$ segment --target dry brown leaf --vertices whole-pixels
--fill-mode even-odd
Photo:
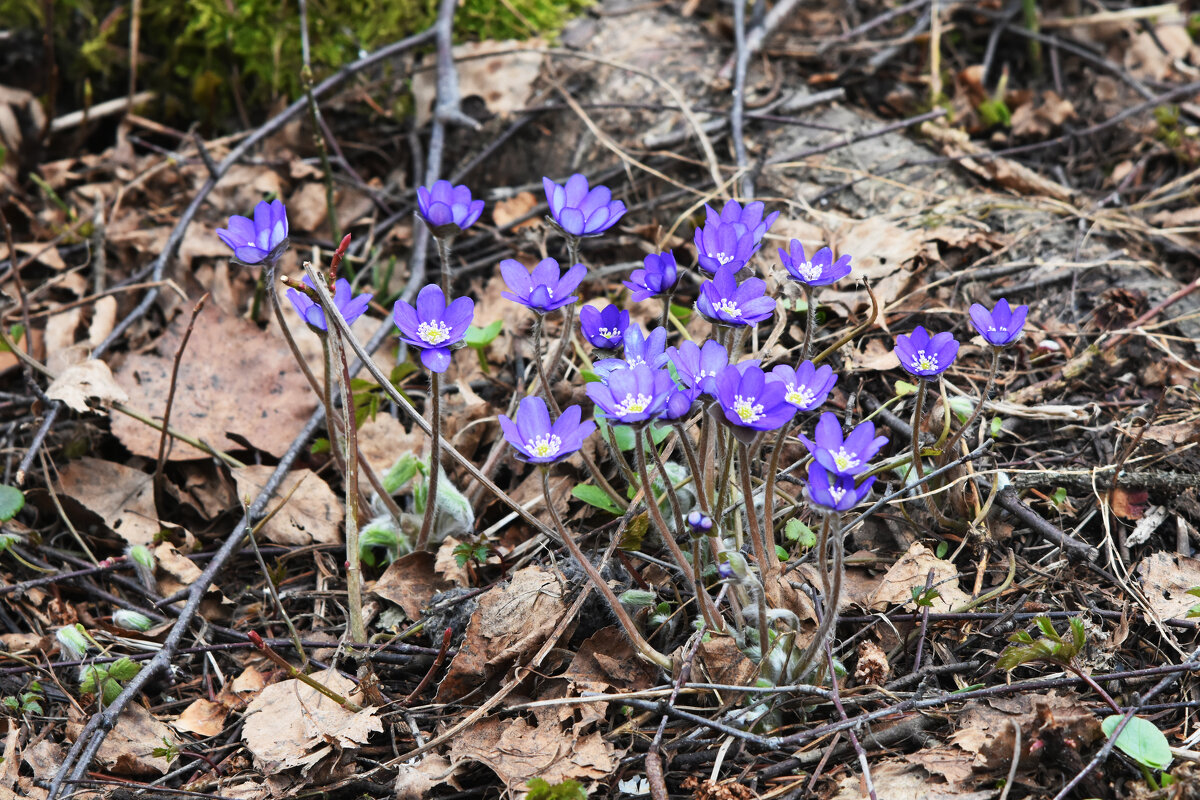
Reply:
[[[974,756],[956,747],[926,747],[914,753],[902,756],[907,762],[920,766],[932,775],[938,775],[952,787],[961,786],[971,779],[974,773]]]
[[[223,730],[225,719],[229,710],[223,705],[204,698],[199,698],[191,703],[171,725],[180,732],[191,733],[205,737],[215,736]]]
[[[504,720],[489,717],[463,731],[452,742],[449,756],[452,763],[457,764],[467,761],[482,763],[496,773],[510,791],[516,791],[532,778],[540,777],[552,785],[566,780],[595,781],[607,778],[618,766],[619,752],[597,732],[572,740],[556,725],[533,726],[523,718]]]
[[[98,298],[93,306],[92,319],[88,329],[88,335],[87,344],[89,348],[95,348],[111,333],[115,325],[118,307],[116,298],[112,296]]]
[[[375,708],[365,708],[357,713],[352,712],[298,680],[286,680],[265,688],[246,709],[242,736],[254,758],[256,767],[265,772],[300,767],[305,772],[336,748],[340,750],[353,749],[366,743],[371,733],[382,731],[383,727]],[[345,698],[355,690],[354,683],[332,670],[312,674],[314,679]]]
[[[915,609],[911,589],[924,590],[929,572],[933,570],[933,586],[939,593],[939,597],[933,600],[932,611],[946,612],[970,600],[970,596],[960,588],[957,576],[959,570],[951,563],[938,558],[933,552],[919,542],[914,542],[903,556],[889,568],[872,597],[870,608],[874,611],[884,610],[896,604]]]
[[[931,780],[929,774],[922,767],[894,759],[871,765],[871,772],[877,797],[889,800],[994,800],[1000,791],[995,789],[973,792],[963,791],[942,782]],[[838,783],[838,794],[833,796],[833,800],[860,800],[867,796],[858,773],[850,773]]]
[[[903,228],[881,217],[873,217],[868,219],[850,221],[836,231],[830,244],[835,253],[854,253],[853,276],[867,279],[881,304],[891,303],[904,292],[911,278],[910,263],[925,250],[926,232]],[[841,302],[851,308],[869,301],[865,292],[844,290],[822,294],[823,302]]]
[[[434,565],[434,572],[443,579],[455,586],[466,588],[470,586],[470,576],[464,565],[459,565],[453,550],[462,542],[452,536],[448,536],[439,544]]]
[[[643,690],[655,685],[658,675],[658,669],[638,656],[628,639],[617,627],[608,627],[597,632],[582,643],[562,677],[568,681],[574,694],[586,692],[631,692]],[[584,718],[575,727],[576,734],[582,732],[587,725],[604,719],[609,705],[605,701],[578,707]]]
[[[415,764],[404,763],[398,767],[396,780],[394,786],[394,800],[424,800],[432,795],[432,790],[449,782],[456,788],[460,788],[451,779],[452,774],[457,771],[457,767],[452,766],[449,759],[441,755],[430,753],[424,756]]]
[[[134,702],[125,707],[114,726],[102,743],[96,755],[97,761],[106,767],[108,771],[121,775],[146,777],[164,774],[168,771],[170,764],[166,758],[152,756],[154,748],[164,748],[164,738],[167,743],[178,744],[179,740],[174,731],[166,724],[154,718],[148,710],[138,703]],[[69,726],[75,731],[72,738],[82,730],[83,723],[77,720]]]
[[[97,412],[87,401],[94,399],[102,406],[109,406],[114,403],[129,403],[129,396],[117,383],[107,363],[98,359],[89,359],[81,363],[67,368],[46,388],[46,393],[49,398],[61,401],[74,411],[81,413]]]
[[[1113,489],[1109,495],[1109,502],[1112,513],[1119,518],[1126,520],[1138,520],[1142,518],[1149,503],[1149,493],[1146,489],[1126,488],[1118,486]]]
[[[77,501],[85,511],[99,516],[108,528],[132,545],[153,545],[154,537],[161,531],[153,496],[152,475],[118,464],[88,457],[70,461],[60,472],[59,492]]]
[[[893,349],[886,346],[883,341],[877,338],[867,340],[861,351],[851,348],[849,354],[851,372],[876,371],[891,371],[899,368],[899,360]]]
[[[454,47],[453,51],[457,66],[460,92],[463,97],[478,96],[485,102],[489,113],[500,115],[506,115],[524,107],[528,102],[534,83],[540,75],[544,55],[536,52],[511,52],[546,46],[545,42],[537,38],[521,41],[514,40],[469,42]],[[416,72],[412,80],[412,91],[416,108],[418,127],[429,121],[436,96],[436,73],[430,69]]]
[[[261,535],[272,543],[285,545],[335,544],[341,541],[340,528],[345,512],[342,501],[322,479],[309,469],[289,471],[274,496],[272,506],[290,497],[280,510],[263,526]],[[239,497],[254,496],[261,492],[274,470],[272,466],[252,465],[232,471]]]
[[[523,191],[508,199],[497,201],[492,210],[492,215],[495,225],[502,228],[516,220],[526,216],[539,204],[537,198],[532,192]],[[535,215],[515,226],[514,230],[536,226],[541,222]]]
[[[1184,618],[1190,608],[1197,604],[1197,597],[1187,594],[1188,589],[1200,585],[1200,560],[1159,551],[1144,558],[1137,567],[1142,591],[1155,615],[1160,619]],[[1150,621],[1150,614],[1145,617]]]
[[[317,401],[284,342],[244,319],[223,314],[214,306],[207,306],[198,319],[180,368],[171,419],[172,426],[217,448],[243,447],[239,440],[273,455],[281,457],[306,423]],[[162,418],[175,352],[187,321],[182,314],[159,343],[159,354],[131,354],[115,375],[122,388],[139,398],[138,407],[153,417]],[[113,432],[132,453],[152,458],[157,456],[159,432],[140,422],[121,416],[113,419]],[[169,451],[169,460],[209,458],[208,454],[176,440]]]
[[[453,583],[439,576],[435,571],[433,554],[425,551],[406,554],[390,565],[371,589],[375,594],[399,605],[411,621],[420,619],[424,608],[428,605],[436,593],[452,587]]]
[[[703,641],[698,649],[698,658],[710,680],[715,683],[740,686],[751,684],[758,674],[758,667],[740,651],[736,644],[730,637],[722,636]]]
[[[972,758],[974,769],[987,772],[1006,769],[1011,763],[1015,735],[1013,721],[1021,727],[1022,741],[1029,742],[1052,733],[1058,737],[1075,739],[1081,750],[1102,738],[1099,721],[1079,696],[1073,693],[1060,694],[1053,690],[1043,695],[1028,694],[970,702],[955,717],[957,728],[948,743]],[[1023,760],[1026,768],[1033,767],[1040,755],[1027,752]]]
[[[921,132],[939,144],[945,154],[954,157],[964,168],[981,177],[1018,193],[1037,196],[1042,195],[1069,202],[1073,195],[1071,190],[1010,159],[995,157],[984,147],[972,141],[966,132],[927,122],[922,124]],[[981,156],[978,160],[969,156]]]
[[[1168,23],[1155,26],[1154,34],[1144,31],[1134,35],[1124,56],[1124,65],[1135,77],[1159,82],[1163,81],[1175,72],[1173,62],[1177,59],[1183,60],[1188,58],[1196,49],[1186,27],[1178,23]]]
[[[418,426],[414,425],[411,432],[406,431],[398,420],[386,413],[378,413],[374,419],[367,419],[359,429],[358,436],[360,453],[371,465],[381,478],[403,454],[410,453],[420,454],[428,438]]]
[[[505,671],[515,661],[531,654],[546,641],[565,612],[563,600],[564,584],[560,576],[535,566],[516,571],[507,585],[495,587],[480,597],[478,606],[469,623],[462,643],[438,689],[437,702],[450,702]]]

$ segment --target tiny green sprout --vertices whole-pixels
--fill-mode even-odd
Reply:
[[[940,592],[935,588],[913,587],[910,589],[912,600],[918,608],[927,608],[932,607],[934,600],[940,597]]]
[[[310,448],[310,455],[320,455],[331,451],[329,439],[323,437],[319,437],[314,439]]]
[[[369,566],[374,567],[379,563],[392,563],[399,557],[402,550],[406,552],[412,549],[406,538],[396,527],[392,518],[386,514],[372,520],[360,531],[359,538],[360,560]]]
[[[503,325],[503,320],[496,320],[483,329],[472,325],[468,328],[464,338],[465,344],[475,351],[481,368],[485,374],[491,374],[486,356],[486,348],[498,337]]]
[[[670,315],[682,325],[685,326],[689,324],[694,309],[690,307],[673,304],[670,304]]]
[[[949,544],[945,541],[940,541],[935,548],[935,555],[939,560],[945,557],[949,550]]]
[[[457,565],[461,568],[465,567],[468,563],[479,565],[485,564],[492,548],[485,539],[480,539],[473,542],[469,541],[461,542],[452,550]]]
[[[788,559],[788,551],[780,545],[775,545],[775,550],[777,559],[781,562],[786,562]]]
[[[140,670],[140,666],[127,657],[123,657],[111,663],[87,665],[81,668],[79,676],[79,688],[81,693],[99,694],[103,706],[109,706],[122,691],[124,683],[135,677]]]
[[[903,397],[915,394],[918,388],[915,384],[901,380],[897,380],[895,383],[895,397]]]
[[[964,424],[973,412],[975,403],[972,399],[965,397],[956,397],[949,400],[949,407],[954,414],[959,424]]]
[[[1002,418],[997,416],[992,418],[989,425],[989,435],[993,438],[998,437],[1002,430],[1003,426],[1003,422]]]
[[[153,757],[167,760],[168,762],[173,761],[179,757],[180,753],[179,746],[163,736],[163,747],[154,747],[151,753]]]
[[[419,457],[411,453],[405,453],[398,458],[382,479],[383,488],[389,494],[394,494],[406,485],[415,477],[418,472],[425,475],[425,466]]]
[[[672,604],[665,601],[657,604],[648,619],[649,624],[655,626],[664,624],[669,620],[673,613]]]
[[[1065,505],[1067,498],[1067,492],[1065,487],[1058,487],[1054,492],[1051,498],[1051,502],[1058,508],[1061,510]]]
[[[566,780],[560,783],[552,785],[540,778],[534,778],[527,782],[528,789],[527,800],[587,800],[587,792],[579,782],[572,780]]]
[[[814,547],[818,541],[815,532],[798,518],[792,518],[786,523],[785,530],[785,535],[788,540],[794,541],[802,547],[806,549]]]
[[[1057,632],[1048,617],[1038,616],[1035,621],[1043,636],[1036,640],[1027,632],[1023,631],[1018,632],[1009,637],[1010,644],[1001,654],[997,661],[997,668],[1007,670],[1011,670],[1023,664],[1041,660],[1054,662],[1064,666],[1073,667],[1073,659],[1086,647],[1086,633],[1083,621],[1080,617],[1072,617],[1069,622],[1069,638]]]
[[[127,551],[128,557],[136,564],[153,573],[156,567],[155,557],[152,552],[144,545],[131,546]]]
[[[1200,604],[1195,604],[1186,613],[1186,618],[1191,618],[1200,617]],[[1200,586],[1194,587],[1187,590],[1186,593],[1195,597],[1200,597]]]
[[[6,711],[15,714],[33,714],[40,715],[44,714],[42,703],[43,698],[41,694],[42,689],[39,683],[35,681],[30,684],[29,689],[17,696],[6,696],[0,703]]]
[[[85,634],[82,625],[77,624],[72,626],[65,626],[58,629],[55,633],[55,637],[66,660],[80,660],[84,658],[90,645],[88,638]]]
[[[153,625],[153,621],[145,615],[138,612],[125,609],[118,609],[113,614],[113,623],[117,626],[129,630],[141,632],[147,632]]]
[[[654,605],[657,599],[656,593],[652,591],[637,589],[630,589],[622,593],[618,598],[622,604],[634,607],[649,607]]]

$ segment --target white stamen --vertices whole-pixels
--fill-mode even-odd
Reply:
[[[794,267],[801,277],[806,282],[811,282],[820,278],[822,274],[822,270],[820,266],[815,265],[810,261],[805,261],[804,263],[794,264]]]
[[[925,350],[920,350],[914,356],[912,360],[912,366],[915,371],[936,371],[938,368],[938,360],[936,354],[926,354]]]
[[[738,307],[737,303],[727,298],[721,298],[718,302],[714,304],[714,309],[731,317],[739,319],[742,315],[742,310]]]
[[[836,454],[832,454],[836,465],[837,465],[839,472],[844,472],[856,468],[861,464],[861,460],[856,458],[842,447]]]
[[[765,416],[764,411],[764,405],[753,402],[757,399],[753,397],[745,398],[740,395],[735,395],[733,407],[735,412],[744,423],[750,423],[757,422]]]
[[[615,408],[616,416],[624,416],[630,414],[642,413],[651,403],[654,398],[640,393],[635,397],[632,393],[628,393],[622,401]]]
[[[533,456],[541,458],[552,457],[559,453],[561,446],[561,440],[558,436],[551,434],[544,434],[531,439],[526,444],[526,448]]]
[[[792,404],[798,407],[803,407],[811,404],[815,398],[815,394],[811,388],[807,387],[798,387],[793,384],[788,384],[785,399],[788,403]]]
[[[450,337],[451,333],[449,327],[443,322],[439,320],[432,322],[421,322],[417,330],[418,336],[426,342],[435,345],[440,344]]]

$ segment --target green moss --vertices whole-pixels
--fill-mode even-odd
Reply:
[[[262,118],[262,109],[281,97],[294,101],[303,91],[299,17],[296,3],[276,0],[145,0],[141,18],[139,84],[162,92],[168,101],[168,114],[214,122],[229,118],[235,108],[235,87],[250,117]],[[128,79],[129,5],[118,0],[59,0],[55,5],[54,27],[61,80],[59,95],[64,104],[76,108],[84,104],[83,86],[90,83],[99,99],[123,95]],[[436,17],[437,0],[309,0],[308,9],[312,64],[315,82],[366,52],[428,27]],[[521,39],[536,35],[554,38],[570,18],[590,4],[590,0],[466,0],[456,14],[456,40]],[[0,17],[14,28],[41,31],[44,24],[39,0],[0,0]]]

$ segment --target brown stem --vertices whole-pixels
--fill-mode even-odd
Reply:
[[[743,498],[743,503],[749,524],[749,529],[752,547],[759,565],[760,574],[765,582],[767,576],[771,571],[770,562],[771,558],[777,560],[774,553],[773,544],[764,541],[753,499],[753,490],[750,469],[750,453],[748,445],[742,444],[740,448],[741,472],[741,479]]]
[[[436,514],[435,510],[440,468],[441,432],[440,387],[439,373],[430,370],[430,423],[432,431],[431,442],[430,469],[426,505],[421,528],[414,549],[419,552],[424,549],[429,539]]]
[[[954,448],[961,438],[969,434],[969,430],[979,418],[985,406],[995,385],[998,376],[1001,349],[993,346],[991,368],[987,382],[979,401],[972,414],[964,423],[957,432],[953,434],[944,446],[937,465],[942,466],[951,459]],[[947,416],[951,413],[947,402],[945,410]]]
[[[551,499],[547,468],[543,466],[541,472],[545,503],[560,537],[570,553],[580,565],[596,590],[605,598],[618,621],[636,649],[648,660],[665,670],[670,671],[672,666],[672,660],[651,646],[642,635],[612,590],[566,530]]]

